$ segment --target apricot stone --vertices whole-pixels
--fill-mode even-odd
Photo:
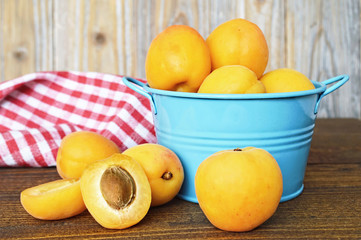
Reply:
[[[126,171],[120,167],[112,166],[105,171],[102,176],[100,184],[101,191],[104,198],[111,207],[118,210],[127,206],[134,200],[135,194],[135,190],[136,186],[134,180],[130,174]]]
[[[143,169],[139,163],[130,157],[120,153],[116,153],[108,158],[89,164],[83,173],[80,181],[81,191],[85,205],[90,213],[97,222],[105,228],[116,229],[122,229],[130,227],[136,224],[144,218],[150,208],[151,200],[151,189],[146,175]]]

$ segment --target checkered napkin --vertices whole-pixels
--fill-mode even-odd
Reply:
[[[13,80],[0,83],[0,167],[9,166],[27,166],[31,167],[54,166],[56,162],[56,155],[62,138],[72,132],[82,130],[94,131],[114,141],[122,151],[132,146],[143,143],[156,141],[152,116],[148,99],[130,89],[124,85],[120,76],[90,72],[86,73],[78,72],[40,72],[26,75]]]

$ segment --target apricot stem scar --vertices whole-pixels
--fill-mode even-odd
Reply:
[[[237,148],[232,151],[242,151],[242,149],[241,148]]]
[[[163,179],[166,180],[170,180],[173,176],[174,175],[170,172],[165,172],[162,176]]]

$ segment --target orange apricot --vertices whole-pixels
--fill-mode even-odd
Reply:
[[[110,157],[90,164],[84,171],[80,180],[81,190],[84,202],[88,210],[95,220],[101,225],[106,228],[115,229],[122,229],[130,227],[136,224],[144,218],[150,208],[151,200],[151,189],[144,170],[138,162],[132,158],[123,154],[117,153]]]
[[[68,180],[64,179],[57,180],[26,189],[22,191],[20,197],[21,203],[25,210],[31,215],[36,218],[46,220],[55,220],[67,218],[74,216],[83,212],[86,208],[82,198],[80,187],[80,181],[73,179]]]
[[[181,162],[175,153],[162,145],[148,143],[146,144],[141,144],[130,148],[124,151],[123,154],[130,156],[141,164],[148,178],[151,187],[152,195],[152,201],[151,206],[160,206],[172,200],[178,193],[182,185],[184,178],[183,168]]]
[[[277,162],[270,153],[263,149],[251,147],[247,147],[242,149],[227,150],[218,152],[211,155],[200,164],[195,175],[195,186],[196,194],[200,207],[210,222],[216,227],[223,230],[240,232],[249,231],[259,226],[274,214],[280,201],[283,189],[282,174]]]
[[[254,71],[258,78],[260,78],[265,70],[268,62],[269,52],[266,40],[260,28],[255,24],[244,19],[238,18],[223,23],[213,30],[206,40],[206,42],[209,48],[211,57],[212,69],[213,70],[226,65],[243,65]]]
[[[150,87],[158,89],[185,92],[196,92],[203,80],[211,71],[211,61],[209,51],[205,41],[201,35],[194,29],[185,25],[174,25],[167,28],[153,39],[147,53],[145,65],[146,78]]]
[[[265,93],[265,88],[262,83],[262,82],[258,80],[256,75],[253,71],[248,68],[244,66],[238,65],[227,65],[216,69],[205,78],[198,91],[198,93],[208,93],[231,94],[242,94],[261,93]]]
[[[290,92],[310,90],[316,88],[313,84],[305,75],[298,71],[293,69],[285,68],[281,68],[279,69],[273,70],[263,75],[260,80],[264,85],[267,93],[275,93]]]
[[[120,151],[117,145],[112,141],[108,139],[100,134],[94,132],[88,131],[77,131],[69,134],[62,139],[57,155],[56,160],[56,164],[57,170],[60,176],[65,179],[77,178],[81,177],[82,172],[88,164],[98,160],[104,159],[110,156],[115,153],[119,153]]]

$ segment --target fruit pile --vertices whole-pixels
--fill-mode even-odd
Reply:
[[[173,91],[207,93],[232,93],[236,94],[253,93],[276,93],[300,91],[314,89],[312,82],[304,75],[296,70],[285,68],[276,69],[264,74],[269,58],[269,52],[266,40],[262,32],[257,25],[244,19],[233,19],[222,24],[213,30],[206,40],[193,28],[183,25],[174,25],[167,28],[157,36],[152,42],[147,53],[145,66],[146,78],[150,87],[157,89]]]
[[[106,228],[123,229],[132,226],[142,220],[151,206],[159,206],[168,202],[176,196],[182,185],[184,176],[182,164],[176,154],[169,149],[158,144],[144,144],[132,147],[121,153],[116,145],[110,140],[94,132],[80,131],[68,135],[62,140],[57,156],[57,171],[62,179],[30,188],[21,192],[21,202],[26,211],[36,218],[50,220],[62,219],[74,216],[87,209],[97,222]],[[314,89],[313,84],[306,76],[292,69],[277,69],[264,74],[268,61],[268,48],[264,35],[257,25],[243,19],[235,19],[219,25],[205,41],[196,30],[188,26],[176,25],[168,27],[153,40],[148,51],[145,64],[147,81],[150,87],[163,90],[202,93],[228,93],[233,94],[290,92]],[[242,149],[226,150],[212,154],[201,163],[195,177],[195,188],[200,207],[211,223],[218,228],[228,231],[250,231],[269,219],[275,212],[281,198],[283,186],[281,170],[273,156],[263,149],[249,147]]]
[[[97,222],[106,228],[123,229],[131,226],[143,219],[151,206],[160,206],[172,200],[180,190],[184,176],[182,164],[176,154],[167,148],[157,144],[143,144],[132,147],[121,153],[114,142],[97,133],[88,131],[79,131],[70,134],[63,138],[57,154],[57,171],[62,179],[39,185],[22,191],[20,197],[21,203],[27,212],[35,218],[46,220],[55,220],[67,218],[77,215],[87,209]]]

